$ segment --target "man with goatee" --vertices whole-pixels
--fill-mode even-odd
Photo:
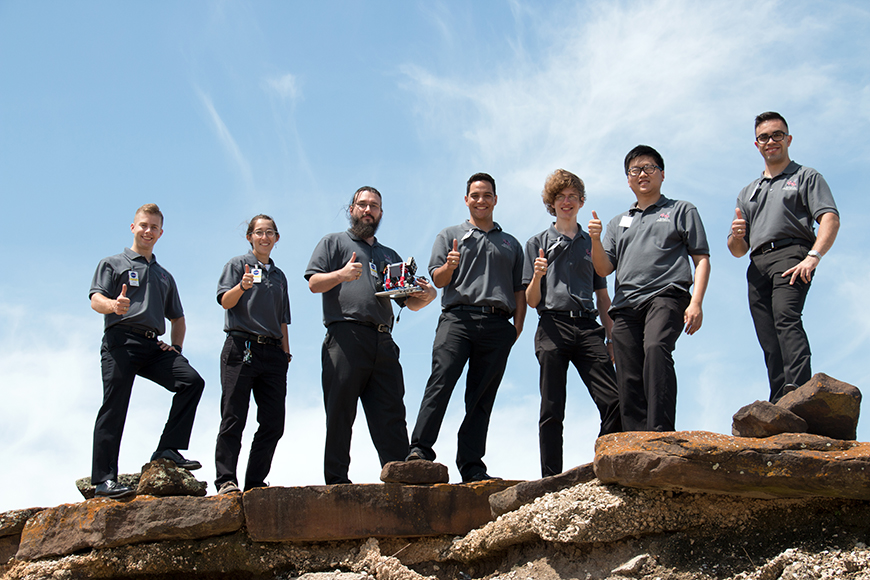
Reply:
[[[349,483],[350,446],[358,399],[362,403],[371,436],[382,466],[391,461],[402,461],[409,453],[409,443],[405,416],[403,374],[399,359],[399,350],[391,335],[394,318],[391,298],[375,296],[385,266],[404,261],[395,251],[379,243],[375,236],[383,211],[381,194],[374,188],[365,186],[355,192],[348,210],[351,227],[345,231],[327,235],[317,244],[305,273],[311,292],[322,294],[324,322],[327,330],[322,347],[322,383],[326,416],[326,436],[324,470],[326,484]],[[421,309],[436,297],[436,290],[422,279],[418,284],[423,290],[396,301],[413,311]]]

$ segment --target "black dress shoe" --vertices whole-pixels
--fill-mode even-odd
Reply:
[[[491,476],[485,472],[480,472],[463,479],[463,483],[467,483],[484,481],[491,480],[499,480],[502,478]]]
[[[163,450],[155,451],[151,457],[151,461],[158,459],[167,459],[174,462],[177,467],[193,471],[202,467],[201,462],[184,458],[177,450],[171,449],[165,449]]]
[[[95,497],[104,497],[112,499],[121,499],[137,495],[136,494],[136,490],[130,487],[124,486],[120,484],[115,480],[110,479],[96,485],[95,492]]]

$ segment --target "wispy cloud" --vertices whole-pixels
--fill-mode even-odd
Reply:
[[[221,144],[238,170],[241,178],[249,190],[253,188],[254,181],[250,164],[238,145],[229,129],[218,112],[210,96],[198,88],[197,92],[213,124],[216,133]]]
[[[294,102],[302,97],[300,83],[295,75],[288,73],[283,75],[274,77],[270,77],[265,80],[266,86],[278,94],[283,99]]]

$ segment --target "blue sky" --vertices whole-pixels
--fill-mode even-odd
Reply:
[[[290,279],[292,362],[288,378],[287,425],[269,480],[274,485],[321,485],[324,424],[320,384],[321,305],[301,277],[312,250],[323,234],[346,228],[344,209],[356,187],[372,184],[385,195],[379,240],[425,265],[438,230],[466,219],[463,183],[475,171],[490,172],[499,186],[495,220],[523,243],[551,222],[539,198],[546,174],[562,166],[586,180],[588,200],[579,217],[584,229],[593,209],[606,221],[634,201],[621,168],[625,153],[640,142],[656,147],[666,159],[665,194],[697,205],[711,241],[712,272],[701,331],[679,340],[675,354],[679,384],[677,428],[728,433],[735,410],[767,395],[765,369],[749,318],[744,277],[748,259],[733,259],[724,246],[738,190],[761,172],[763,162],[753,145],[753,116],[777,109],[790,121],[792,158],[824,173],[843,215],[839,239],[819,268],[805,311],[815,369],[862,388],[870,375],[862,360],[870,346],[870,316],[862,298],[870,285],[865,187],[870,119],[870,11],[863,2],[502,2],[92,2],[60,3],[0,0],[0,190],[8,218],[0,238],[0,390],[0,464],[11,479],[0,496],[0,510],[79,501],[73,480],[90,474],[92,425],[102,397],[98,354],[103,318],[89,309],[88,290],[97,261],[130,245],[131,214],[142,203],[157,202],[167,217],[155,254],[178,282],[189,328],[184,352],[207,381],[188,454],[206,464],[197,477],[213,481],[223,315],[213,296],[221,269],[229,258],[245,252],[244,221],[259,212],[273,215],[283,236],[272,256]],[[493,415],[487,457],[490,474],[529,480],[539,476],[537,433],[538,367],[533,353],[534,311],[511,356]],[[121,472],[136,472],[150,457],[168,412],[170,393],[138,378],[119,457]],[[413,424],[428,374],[438,303],[418,313],[404,312],[393,334],[402,351],[409,423]],[[570,374],[565,467],[591,461],[599,421],[577,373]],[[378,482],[379,467],[363,418],[357,418],[350,476],[357,483]],[[435,449],[455,480],[455,435],[463,414],[460,382]],[[870,428],[862,424],[858,438],[867,442]],[[245,453],[256,424],[246,429]]]

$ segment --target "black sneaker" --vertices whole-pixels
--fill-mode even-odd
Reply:
[[[411,450],[405,460],[406,461],[425,460],[425,458],[420,450]]]
[[[167,459],[174,462],[177,467],[193,471],[202,467],[201,462],[184,458],[177,450],[171,449],[165,449],[163,450],[155,451],[151,457],[151,461],[158,459]]]
[[[115,480],[110,479],[96,485],[95,492],[95,497],[105,497],[111,499],[121,499],[137,495],[136,494],[136,490],[130,487],[124,486],[120,484]]]
[[[463,479],[463,483],[468,483],[485,481],[490,480],[499,480],[502,478],[491,476],[485,472],[480,472],[469,476],[469,477]]]

